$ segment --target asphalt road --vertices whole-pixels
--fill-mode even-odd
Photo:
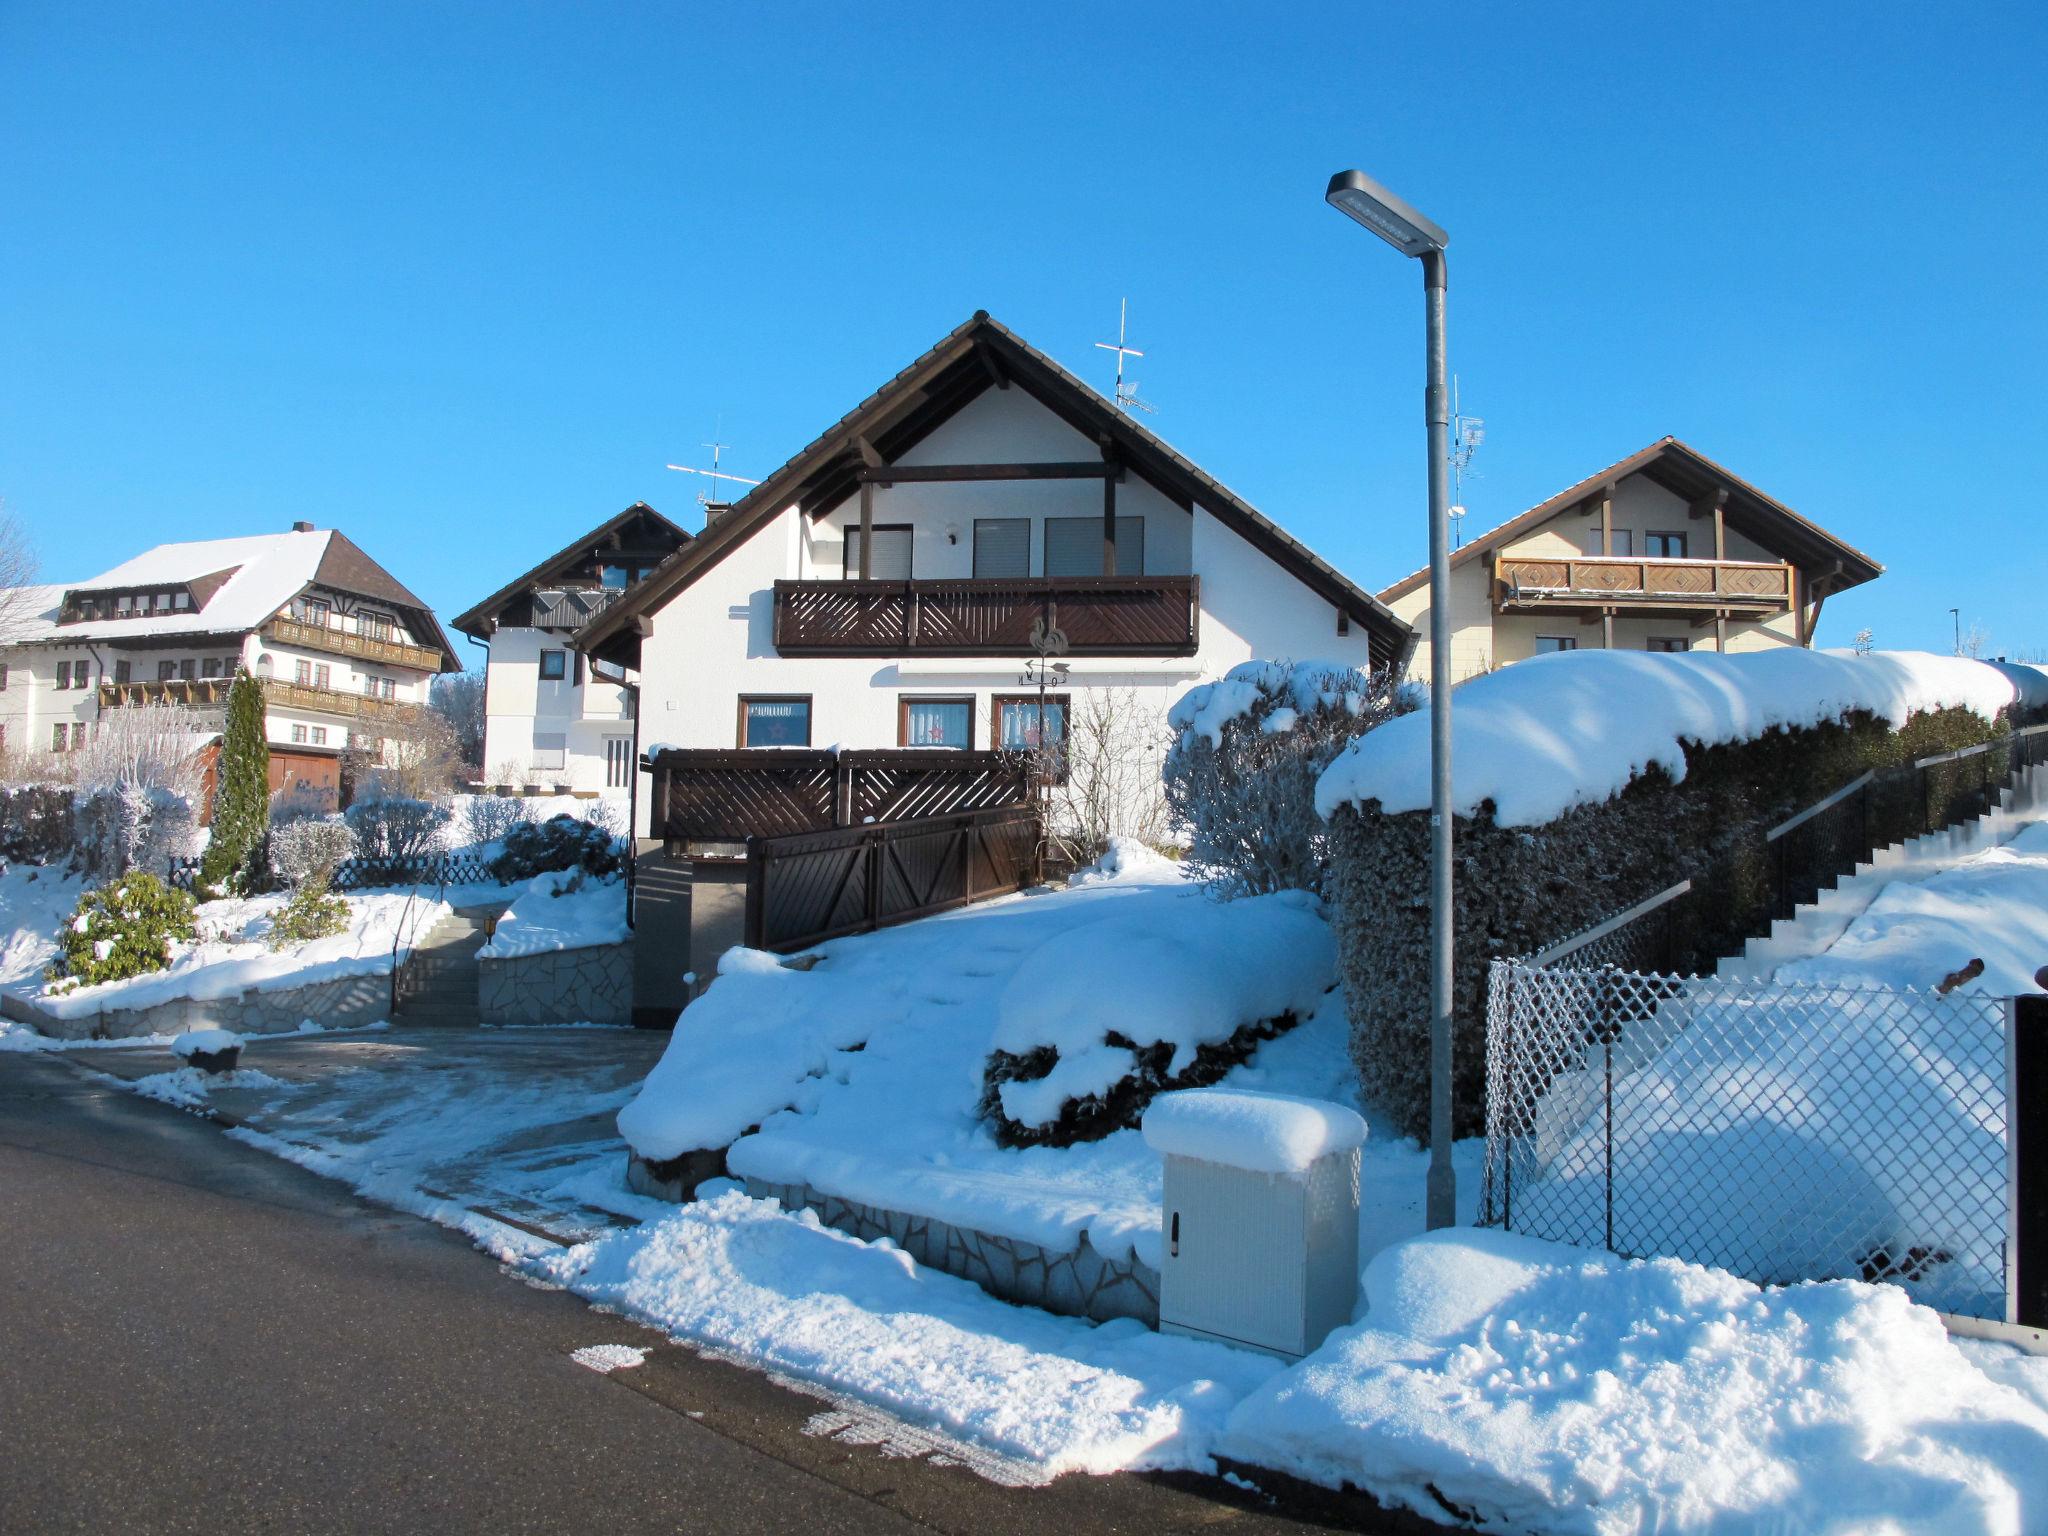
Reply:
[[[0,1531],[573,1531],[1037,1533],[1213,1531],[1231,1536],[1314,1529],[1441,1530],[1418,1521],[1312,1501],[1280,1506],[1205,1478],[1070,1477],[1036,1490],[998,1486],[964,1469],[818,1432],[822,1404],[753,1372],[672,1346],[641,1327],[510,1277],[456,1234],[361,1200],[341,1186],[229,1140],[207,1122],[106,1085],[80,1056],[0,1055]],[[571,1361],[570,1351],[599,1342],[654,1346],[645,1366],[604,1376]]]

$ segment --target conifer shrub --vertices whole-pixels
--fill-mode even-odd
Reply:
[[[242,891],[249,890],[264,867],[259,857],[269,824],[269,752],[265,730],[265,708],[261,684],[244,670],[238,673],[229,691],[209,844],[201,862],[200,879],[207,889]]]
[[[541,823],[526,823],[511,829],[504,836],[503,851],[486,866],[493,878],[507,885],[532,879],[541,874],[576,869],[597,877],[614,873],[621,865],[615,834],[607,827],[563,814]]]
[[[55,992],[153,973],[168,968],[178,943],[197,940],[194,900],[146,871],[134,871],[113,882],[84,892],[72,917],[59,932],[60,952],[47,972]]]

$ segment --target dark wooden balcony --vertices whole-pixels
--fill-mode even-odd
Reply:
[[[267,639],[280,644],[309,648],[374,662],[426,671],[437,671],[443,663],[442,653],[436,649],[422,647],[401,641],[283,617],[275,617],[262,627],[261,634]]]
[[[830,580],[778,580],[774,585],[774,645],[783,655],[856,656],[954,655],[1025,656],[1033,654],[1032,627],[1042,619],[1065,634],[1068,655],[1190,655],[1198,644],[1199,578],[1192,576],[1147,576],[886,581]]]
[[[1760,617],[1783,612],[1793,605],[1794,569],[1785,563],[1610,557],[1541,557],[1501,555],[1494,560],[1494,604],[1496,611],[1546,609],[1655,612],[1721,612]]]

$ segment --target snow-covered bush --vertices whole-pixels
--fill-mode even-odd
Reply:
[[[76,788],[86,794],[127,784],[168,791],[193,806],[199,802],[205,778],[201,750],[212,734],[195,729],[194,716],[183,707],[165,702],[103,710],[82,750],[67,755],[65,765]]]
[[[77,865],[99,879],[112,879],[136,869],[165,871],[171,859],[188,855],[194,839],[194,817],[190,803],[170,789],[126,781],[80,795],[75,814]]]
[[[497,841],[530,820],[525,802],[521,797],[486,795],[467,796],[462,805],[460,817],[462,838],[466,844],[475,845]]]
[[[1062,739],[1030,751],[1033,769],[1047,785],[1046,829],[1058,852],[1073,866],[1086,866],[1100,858],[1116,837],[1128,838],[1155,848],[1167,837],[1167,811],[1160,784],[1157,715],[1133,688],[1086,690],[1071,697]]]
[[[64,784],[22,784],[0,789],[0,858],[10,863],[44,864],[70,853],[75,845],[74,798],[72,790]]]
[[[593,875],[608,875],[621,866],[616,835],[605,827],[566,815],[557,815],[540,824],[524,823],[505,834],[503,850],[487,866],[492,877],[505,885],[530,880],[543,873],[579,868]]]
[[[292,783],[277,791],[270,798],[269,819],[272,829],[300,821],[333,815],[333,791],[313,784],[303,779],[294,779]]]
[[[1335,662],[1250,662],[1232,669],[1222,680],[1192,687],[1168,712],[1175,735],[1163,769],[1165,796],[1175,831],[1187,839],[1186,867],[1221,895],[1232,896],[1286,889],[1320,891],[1327,857],[1328,826],[1315,808],[1315,785],[1326,767],[1350,741],[1413,705],[1386,673],[1370,675]]]
[[[446,808],[431,802],[392,795],[372,794],[353,803],[344,814],[346,825],[355,836],[361,856],[382,861],[404,861],[431,855],[438,849],[440,832],[450,816]]]
[[[1312,896],[1289,891],[1219,906],[1190,891],[1176,923],[1112,916],[1056,937],[1024,962],[1004,991],[984,1071],[981,1109],[1001,1145],[1070,1144],[1136,1125],[1153,1097],[1161,1091],[1213,1083],[1257,1046],[1313,1011],[1335,979],[1335,942]]]
[[[274,824],[268,841],[272,872],[294,888],[300,888],[316,877],[325,885],[338,865],[356,854],[357,835],[344,820],[328,817],[302,817]]]
[[[144,871],[133,871],[112,882],[84,892],[73,916],[59,931],[60,951],[47,972],[55,992],[152,973],[167,968],[174,956],[176,944],[197,939],[193,898]]]
[[[265,943],[274,951],[294,949],[310,941],[343,932],[347,928],[349,912],[347,900],[330,892],[327,869],[317,869],[298,883],[290,899],[273,917]]]

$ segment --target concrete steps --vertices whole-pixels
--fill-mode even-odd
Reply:
[[[475,1027],[479,1021],[478,1007],[479,965],[477,954],[487,937],[483,918],[457,913],[440,920],[415,947],[408,962],[394,1023],[410,1026]]]

